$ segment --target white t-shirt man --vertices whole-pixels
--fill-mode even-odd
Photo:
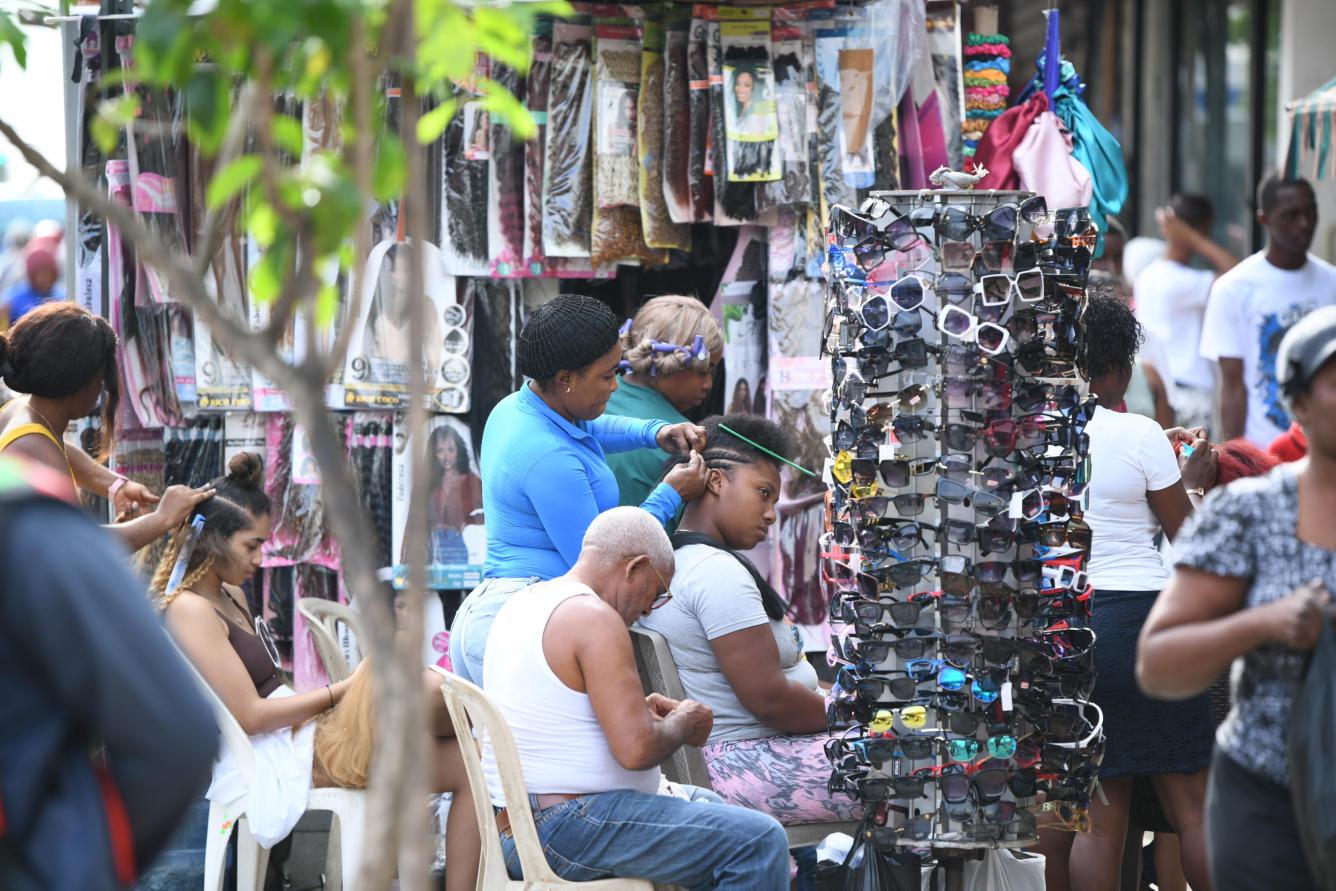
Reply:
[[[1092,470],[1088,491],[1089,503],[1085,517],[1093,533],[1088,572],[1095,590],[1156,591],[1162,589],[1171,575],[1153,540],[1160,526],[1150,507],[1146,493],[1167,488],[1181,479],[1177,459],[1165,433],[1154,420],[1136,414],[1115,412],[1099,406],[1084,429],[1089,438],[1089,452]]]
[[[1280,341],[1292,325],[1320,306],[1336,304],[1336,267],[1309,254],[1306,264],[1296,270],[1283,270],[1267,262],[1264,251],[1250,256],[1215,281],[1206,310],[1200,352],[1205,359],[1237,358],[1243,360],[1243,378],[1247,393],[1245,438],[1264,449],[1291,425],[1275,376],[1276,354]]]
[[[1133,289],[1136,316],[1143,326],[1162,343],[1173,346],[1166,354],[1168,368],[1163,371],[1176,384],[1193,389],[1211,391],[1215,385],[1214,369],[1209,361],[1201,356],[1199,350],[1204,315],[1215,274],[1212,270],[1197,269],[1167,258],[1162,257],[1150,263],[1137,277]]]

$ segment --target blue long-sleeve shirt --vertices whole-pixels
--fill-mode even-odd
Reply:
[[[598,514],[619,504],[619,487],[604,455],[641,448],[658,448],[655,437],[666,422],[604,415],[593,421],[570,422],[558,415],[526,385],[500,402],[487,419],[480,451],[485,524],[488,538],[485,577],[494,578],[537,576],[547,580],[563,574],[576,562],[587,527]],[[663,524],[673,519],[683,501],[669,485],[660,483],[641,506]]]

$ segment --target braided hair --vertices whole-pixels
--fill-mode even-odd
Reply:
[[[737,466],[768,463],[778,469],[781,463],[764,449],[791,461],[797,450],[796,443],[789,431],[770,420],[753,415],[730,414],[723,416],[712,416],[701,422],[707,433],[707,445],[701,455],[708,469],[718,469],[730,476]],[[730,553],[749,571],[760,592],[763,606],[768,618],[778,621],[790,615],[789,605],[746,557],[724,544],[699,534],[679,531],[671,537],[675,549],[690,544],[704,544]],[[664,475],[674,467],[690,460],[688,455],[674,455],[665,463]],[[758,448],[740,437],[744,437],[762,448]],[[740,436],[721,428],[726,427]]]
[[[549,382],[561,371],[579,371],[609,352],[619,341],[619,327],[615,316],[605,304],[590,297],[568,294],[558,296],[540,305],[531,315],[520,333],[517,353],[519,372],[543,386]]]

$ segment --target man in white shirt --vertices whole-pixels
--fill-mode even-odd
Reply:
[[[1157,210],[1157,220],[1166,243],[1164,255],[1147,266],[1136,278],[1133,288],[1136,316],[1151,337],[1168,348],[1163,353],[1168,368],[1158,369],[1170,379],[1175,395],[1173,403],[1177,422],[1186,427],[1210,427],[1216,386],[1214,365],[1200,355],[1203,318],[1213,281],[1237,265],[1238,259],[1209,237],[1215,218],[1211,202],[1201,195],[1179,194],[1165,207]],[[1197,269],[1188,264],[1196,256],[1209,262],[1211,269]]]
[[[1320,306],[1336,304],[1336,267],[1308,254],[1317,227],[1318,213],[1313,187],[1303,179],[1286,180],[1272,174],[1259,187],[1257,219],[1268,231],[1267,249],[1247,258],[1215,282],[1208,302],[1201,341],[1201,356],[1219,363],[1222,440],[1243,436],[1263,450],[1291,425],[1275,375],[1276,353],[1281,340],[1292,325]]]
[[[617,507],[598,516],[586,531],[579,559],[567,574],[518,592],[499,612],[489,633],[483,664],[484,689],[512,729],[541,842],[552,870],[569,881],[586,882],[617,876],[696,888],[777,891],[789,888],[787,836],[778,822],[766,814],[724,804],[714,794],[688,788],[689,798],[660,794],[660,764],[682,745],[702,746],[714,724],[711,710],[697,701],[643,695],[628,630],[631,623],[667,601],[675,564],[672,547],[661,525],[640,507]],[[484,767],[510,876],[520,878],[519,864],[491,745],[484,747]]]

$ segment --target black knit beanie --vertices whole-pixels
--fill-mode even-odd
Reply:
[[[598,300],[580,295],[560,295],[537,307],[521,330],[518,349],[518,363],[521,374],[538,381],[549,380],[562,370],[575,371],[582,369],[610,351],[619,339],[618,321],[611,310]]]

